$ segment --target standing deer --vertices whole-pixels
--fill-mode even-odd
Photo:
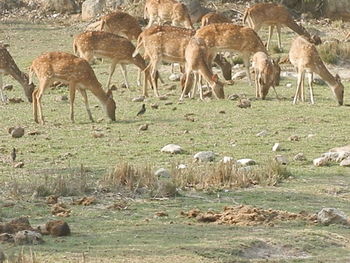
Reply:
[[[286,26],[298,34],[303,35],[310,39],[311,37],[304,27],[301,26],[296,23],[286,7],[280,4],[272,3],[258,3],[247,9],[246,9],[243,20],[244,24],[248,23],[248,26],[258,32],[263,25],[269,25],[269,34],[267,44],[267,50],[269,47],[270,41],[273,33],[273,29],[275,26],[277,30],[278,44],[278,48],[282,50],[281,39],[281,27]]]
[[[211,12],[205,15],[201,18],[201,27],[211,24],[216,23],[231,23],[232,21],[228,18],[221,14],[215,12]]]
[[[209,62],[211,63],[212,59],[218,52],[225,51],[236,52],[240,53],[243,59],[244,64],[246,68],[248,78],[250,85],[252,85],[249,67],[249,60],[251,55],[259,51],[267,53],[266,49],[261,40],[257,34],[254,30],[248,27],[226,23],[219,23],[217,24],[212,24],[205,26],[201,28],[196,31],[195,37],[204,39],[208,48],[209,52]]]
[[[39,87],[35,89],[32,96],[33,98],[33,113],[35,122],[42,124],[44,124],[44,118],[42,112],[42,108],[41,99],[44,92],[55,80],[69,85],[70,99],[70,117],[72,122],[74,122],[74,102],[76,89],[78,89],[83,97],[89,118],[92,122],[94,121],[89,107],[86,90],[90,90],[99,100],[104,107],[109,118],[113,121],[115,121],[115,113],[116,105],[113,99],[111,90],[105,92],[98,81],[93,70],[87,61],[70,54],[62,52],[49,52],[41,55],[34,60],[30,68],[30,82],[32,82],[33,72],[36,75],[39,81]]]
[[[0,93],[1,99],[4,103],[5,102],[5,98],[3,92],[3,86],[2,75],[10,75],[19,82],[22,86],[24,90],[24,92],[29,102],[32,102],[32,94],[35,87],[34,84],[29,84],[29,81],[28,76],[19,69],[14,60],[10,54],[4,46],[0,45]]]
[[[311,43],[303,37],[300,36],[293,40],[290,50],[289,55],[289,59],[296,69],[298,74],[297,87],[293,103],[294,104],[296,103],[298,98],[301,97],[301,100],[304,101],[304,82],[305,72],[309,73],[309,77],[308,81],[310,92],[311,103],[314,104],[313,89],[312,85],[313,79],[313,73],[318,74],[328,85],[332,90],[337,100],[339,105],[343,105],[344,87],[339,76],[337,75],[334,77],[325,66],[317,51],[315,45]]]
[[[109,88],[112,76],[115,70],[117,64],[120,64],[121,68],[127,88],[129,89],[129,84],[127,78],[126,64],[133,64],[138,67],[142,71],[144,71],[145,75],[143,94],[145,97],[147,94],[147,83],[151,82],[149,72],[146,68],[146,63],[140,54],[139,54],[134,57],[132,55],[135,50],[134,46],[128,39],[106,32],[96,31],[95,31],[81,33],[74,38],[73,46],[74,53],[85,59],[89,62],[91,62],[93,58],[105,58],[111,60],[110,72],[106,87]]]
[[[149,18],[149,22],[146,28],[148,28],[157,20],[159,24],[165,21],[171,21],[173,26],[176,26],[182,24],[187,28],[194,29],[186,6],[182,3],[180,3],[175,0],[146,0],[144,10],[144,19]]]
[[[277,99],[278,97],[275,87],[278,81],[279,83],[280,68],[277,62],[269,58],[267,54],[263,52],[258,52],[253,55],[252,61],[252,65],[254,69],[255,75],[256,98],[260,98],[265,99],[270,87],[274,89]]]

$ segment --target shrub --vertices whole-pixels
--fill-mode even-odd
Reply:
[[[327,42],[319,46],[318,47],[318,51],[322,60],[326,63],[331,64],[336,64],[342,61],[346,60],[350,60],[350,43],[344,42],[338,42],[334,41],[332,42]]]

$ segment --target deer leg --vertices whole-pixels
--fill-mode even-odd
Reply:
[[[124,79],[127,89],[130,90],[128,81],[127,76],[127,72],[126,65],[124,64],[120,64],[121,69]]]
[[[37,112],[38,117],[35,116],[35,114],[34,114],[34,118],[37,123],[39,118],[39,123],[43,125],[44,123],[44,118],[42,112],[42,108],[41,99],[44,91],[49,85],[50,84],[48,80],[44,79],[46,80],[41,81],[38,89],[37,90],[35,94],[35,101],[37,105]]]
[[[266,49],[269,50],[269,47],[273,32],[274,27],[275,26],[271,25],[269,27],[269,33],[267,42]]]
[[[310,96],[311,104],[314,104],[313,88],[313,74],[311,71],[308,76],[308,81],[310,92]]]
[[[116,67],[116,63],[112,62],[112,64],[110,66],[110,74],[108,78],[107,84],[106,87],[107,85],[106,89],[108,90],[109,88],[112,76],[114,73]]]
[[[301,101],[304,102],[305,100],[305,93],[304,84],[305,76],[305,72],[302,72],[301,88],[300,93]]]
[[[279,100],[280,99],[278,95],[274,85],[272,86],[274,91],[276,95],[276,98]]]
[[[140,68],[138,71],[137,84],[137,86],[140,87],[142,86],[141,75],[142,77],[142,71]]]
[[[244,55],[243,57],[243,61],[246,68],[247,75],[249,84],[251,85],[249,86],[252,86],[252,82],[250,72],[249,66],[250,67],[249,55]]]
[[[280,25],[276,25],[277,32],[278,46],[279,50],[282,51],[281,36],[281,27]]]
[[[84,102],[87,112],[88,115],[91,122],[94,122],[94,119],[93,119],[91,111],[89,106],[87,94],[85,89],[83,89],[79,88],[79,90],[83,98]]]
[[[296,91],[295,96],[293,102],[293,104],[296,104],[298,98],[300,93],[302,81],[302,72],[298,72],[297,88]]]
[[[147,26],[145,27],[147,28],[151,27],[154,22],[154,16],[150,15],[149,18],[149,22]]]
[[[151,80],[154,91],[155,96],[158,97],[160,96],[158,90],[158,88],[156,78],[157,70],[159,62],[158,61],[154,61],[156,62],[152,63],[151,67],[151,71],[150,76],[151,74]]]
[[[256,69],[255,71],[255,84],[256,98],[259,98],[259,87],[260,89],[259,85],[258,78],[258,73]]]
[[[37,123],[39,123],[38,118],[38,114],[37,99],[36,100],[38,89],[35,89],[32,94],[33,107],[33,111],[34,121]]]
[[[181,95],[179,100],[182,101],[184,97],[186,94],[185,94],[187,90],[188,80],[189,82],[189,76],[190,72],[186,72],[185,75],[185,82]],[[190,91],[191,93],[191,90]]]
[[[5,97],[3,91],[3,85],[2,76],[0,73],[0,92],[1,100],[4,104],[6,102]]]
[[[191,98],[194,98],[196,94],[198,88],[199,76],[198,74],[193,74],[194,80],[193,84],[193,88],[191,96]]]
[[[75,83],[70,83],[69,85],[70,101],[70,118],[73,124],[75,122],[74,117],[74,103],[75,99],[76,85]]]

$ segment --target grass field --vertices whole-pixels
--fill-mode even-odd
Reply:
[[[202,102],[198,100],[186,100],[181,104],[177,103],[181,91],[162,88],[160,93],[168,95],[168,101],[160,101],[152,96],[146,100],[147,113],[141,117],[135,117],[142,104],[130,101],[141,93],[140,88],[136,87],[136,69],[130,65],[129,73],[132,91],[120,88],[122,77],[118,68],[113,79],[118,88],[113,95],[117,104],[116,123],[110,123],[95,97],[88,95],[96,124],[89,121],[84,105],[79,96],[76,101],[76,123],[72,124],[69,118],[69,102],[60,100],[61,95],[68,94],[66,87],[50,89],[43,97],[43,110],[47,123],[42,127],[33,121],[31,104],[26,103],[0,105],[0,218],[4,221],[20,216],[28,216],[33,226],[53,218],[44,198],[32,196],[40,185],[49,185],[63,177],[70,190],[62,200],[68,203],[84,195],[95,195],[97,202],[91,206],[70,206],[72,213],[66,220],[71,227],[72,236],[64,238],[44,237],[46,243],[32,247],[40,262],[83,262],[83,252],[86,258],[85,262],[290,262],[350,262],[350,231],[348,227],[336,225],[322,226],[299,221],[282,222],[272,226],[243,227],[203,223],[181,216],[179,212],[194,209],[222,211],[223,207],[239,204],[297,212],[304,211],[315,213],[325,207],[335,207],[350,215],[350,170],[334,164],[324,167],[313,167],[312,160],[331,148],[349,144],[350,132],[350,110],[348,106],[338,107],[329,88],[325,86],[314,86],[316,105],[306,103],[292,104],[296,79],[283,78],[277,90],[282,99],[278,101],[271,91],[266,101],[254,100],[254,89],[243,80],[225,88],[225,94],[243,94],[252,99],[252,108],[242,110],[236,106],[237,102],[227,100]],[[138,166],[151,166],[154,170],[161,167],[168,168],[180,163],[193,165],[193,155],[199,151],[213,151],[218,155],[217,161],[228,155],[236,159],[251,158],[263,165],[280,153],[289,158],[288,168],[291,176],[275,186],[257,186],[248,188],[210,189],[206,191],[180,190],[180,195],[167,199],[153,199],[147,194],[132,194],[115,190],[105,194],[100,187],[100,180],[119,163],[126,162]],[[26,71],[32,60],[43,52],[56,50],[72,52],[72,36],[81,31],[81,25],[34,24],[23,21],[10,21],[0,24],[0,39],[11,45],[9,50],[20,67]],[[177,155],[170,155],[160,152],[161,147],[172,142],[184,147],[185,153]],[[99,80],[105,85],[108,75],[108,63],[99,63],[93,66]],[[6,92],[9,97],[24,97],[22,88],[12,78],[4,77],[4,83],[14,85],[14,90]],[[24,162],[24,168],[15,169],[9,160],[12,147],[18,149],[18,160]],[[27,132],[22,138],[14,139],[8,134],[8,127],[23,126]],[[18,254],[21,247],[5,244],[0,245],[7,255]],[[114,210],[105,208],[121,200],[126,201],[128,209]],[[284,31],[285,52],[294,33]],[[79,193],[75,185],[83,184],[81,180],[85,180],[87,193]],[[307,161],[293,161],[293,157],[300,152],[305,154]],[[349,81],[345,81],[345,104],[349,104]],[[277,153],[271,150],[275,142],[281,143],[282,151]],[[167,211],[168,217],[154,217],[157,211]],[[139,131],[139,126],[146,123],[150,124],[148,131]],[[162,74],[166,80],[170,67],[162,67]],[[268,134],[262,138],[255,135],[265,129]],[[193,113],[194,122],[186,120],[185,115]],[[300,136],[300,141],[287,140],[292,135]],[[159,109],[151,109],[151,103],[159,103]],[[92,136],[95,132],[105,135],[99,139]],[[37,131],[39,135],[28,135],[29,131]],[[292,83],[293,88],[287,88],[286,83]]]

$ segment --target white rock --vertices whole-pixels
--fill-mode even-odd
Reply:
[[[176,168],[181,170],[182,169],[186,169],[187,167],[188,166],[184,164],[180,164],[177,166],[178,167]]]
[[[232,162],[234,160],[233,157],[224,156],[222,160],[221,161],[221,162],[226,163]]]
[[[232,77],[232,79],[244,79],[242,78],[246,77],[247,74],[245,70],[241,70],[243,71],[239,71],[235,73]]]
[[[292,88],[292,84],[291,83],[287,83],[286,86],[286,88]]]
[[[237,164],[243,166],[255,165],[257,163],[252,159],[247,158],[243,159],[240,159],[236,161]]]
[[[105,1],[103,0],[87,0],[83,2],[82,7],[82,20],[89,20],[96,17],[97,16],[102,13],[105,3]]]
[[[305,161],[306,159],[306,158],[303,153],[298,153],[298,154],[294,156],[294,160],[297,161]]]
[[[267,135],[269,133],[265,130],[263,130],[256,134],[257,137],[263,137]]]
[[[336,157],[336,162],[340,162],[339,163],[346,159],[348,159],[350,156],[350,152],[339,152],[337,159]]]
[[[311,138],[317,136],[314,134],[308,134],[307,138]]]
[[[181,74],[176,73],[172,73],[169,77],[169,80],[174,81],[179,81],[181,77]]]
[[[347,146],[340,147],[336,147],[329,150],[329,152],[350,152],[350,145],[345,145]]]
[[[280,151],[281,149],[281,147],[279,143],[275,143],[273,147],[272,146],[272,151],[277,152],[275,151]]]
[[[340,166],[349,167],[350,167],[350,158],[346,158],[348,159],[345,159],[340,162]]]
[[[288,158],[282,155],[276,155],[275,158],[276,162],[278,162],[278,163],[283,165],[287,165],[289,162]]]
[[[14,138],[19,138],[23,136],[25,131],[24,132],[24,128],[20,127],[15,127],[11,132],[11,136]]]
[[[214,161],[215,157],[215,153],[214,153],[211,151],[201,151],[203,152],[199,152],[194,155],[194,159],[195,159],[200,162],[210,162]]]
[[[322,153],[322,157],[324,157],[328,159],[330,161],[336,161],[338,159],[339,155],[339,153],[337,152],[327,152],[323,154]]]
[[[132,99],[132,102],[142,102],[146,99],[145,98],[144,96],[138,96],[140,97],[136,97]]]
[[[318,222],[325,225],[334,224],[343,224],[348,225],[349,223],[347,216],[341,211],[335,208],[324,208],[319,212],[317,214],[317,218]]]
[[[327,157],[319,157],[321,158],[317,158],[313,160],[314,167],[315,166],[324,166],[328,164],[329,160]]]
[[[16,245],[20,245],[35,244],[39,244],[44,242],[40,233],[34,231],[26,230],[22,230],[24,231],[20,231],[15,234],[14,239]]]
[[[169,144],[165,146],[161,149],[161,152],[163,152],[175,154],[182,153],[183,151],[183,149],[178,145],[173,144]]]
[[[163,168],[158,169],[155,173],[155,176],[160,177],[168,178],[172,175],[170,173],[167,169]]]
[[[78,10],[78,6],[74,0],[44,0],[46,1],[41,1],[42,8],[46,10],[59,12],[60,13],[74,13]],[[55,13],[53,16],[56,15]]]

